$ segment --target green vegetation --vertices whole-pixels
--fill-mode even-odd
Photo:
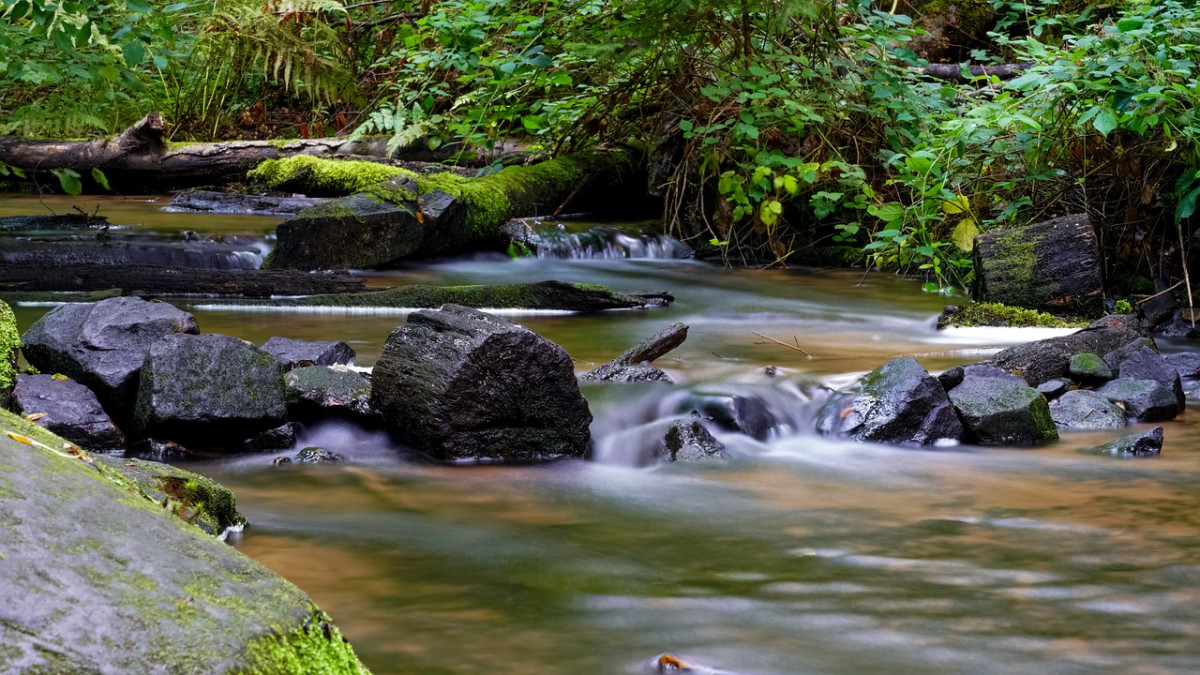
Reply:
[[[326,614],[313,605],[311,609],[311,616],[299,626],[287,632],[279,631],[277,635],[263,637],[251,643],[247,648],[242,659],[243,666],[236,671],[237,675],[268,675],[302,673],[309,675],[371,675],[359,661],[352,648]]]
[[[961,307],[955,307],[953,312],[949,306],[939,321],[940,326],[955,326],[962,327],[985,326],[1076,328],[1086,327],[1088,322],[1062,319],[1042,312],[996,303],[971,303]]]
[[[1116,301],[1114,307],[1114,314],[1125,315],[1132,314],[1134,310],[1132,305],[1128,300],[1122,299]]]
[[[20,335],[17,328],[15,316],[9,306],[4,302],[0,300],[0,393],[12,387],[14,383],[16,356],[21,346]],[[0,394],[0,406],[4,403],[5,395]]]
[[[857,246],[871,266],[924,275],[928,291],[953,292],[971,280],[969,253],[978,232],[1022,225],[1066,212],[1087,211],[1099,226],[1109,276],[1182,277],[1185,239],[1178,234],[1200,201],[1200,76],[1200,7],[1180,0],[1128,0],[1107,4],[1032,0],[1017,3],[933,2],[895,5],[817,0],[456,0],[371,3],[301,0],[284,8],[241,0],[164,3],[145,0],[1,0],[0,53],[0,67],[10,76],[0,87],[0,108],[14,111],[0,133],[65,136],[113,133],[153,108],[165,111],[174,138],[384,135],[389,149],[433,151],[452,162],[495,156],[514,139],[533,156],[565,157],[598,145],[634,147],[647,154],[652,190],[664,197],[664,227],[691,241],[711,243],[728,262],[779,264],[810,257],[814,247]],[[547,175],[483,169],[490,186],[448,174],[425,178],[489,215],[505,208],[505,181],[579,177],[569,166],[546,165]],[[951,56],[978,65],[1023,64],[1010,80],[991,75],[936,78],[924,74],[930,59],[948,56],[930,46],[948,23],[976,38]],[[346,175],[322,177],[317,185],[359,188],[399,169],[346,165]],[[278,178],[279,167],[260,170],[259,179]]]

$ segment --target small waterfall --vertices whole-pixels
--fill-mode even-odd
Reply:
[[[685,244],[667,235],[656,234],[629,235],[617,228],[608,226],[595,226],[583,232],[571,233],[562,224],[539,231],[531,236],[528,243],[536,252],[537,257],[559,259],[618,259],[627,258],[650,259],[680,259],[693,257],[693,250]]]

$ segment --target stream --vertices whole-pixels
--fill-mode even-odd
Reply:
[[[677,298],[671,308],[582,314],[526,313],[508,317],[562,345],[585,371],[674,321],[690,325],[689,340],[658,363],[680,384],[589,385],[582,388],[593,412],[594,459],[539,466],[444,466],[408,460],[387,437],[336,423],[310,428],[299,444],[333,448],[349,459],[340,464],[274,466],[271,453],[186,464],[232,488],[251,525],[234,545],[303,588],[336,622],[373,673],[642,673],[665,651],[707,673],[1191,673],[1200,671],[1200,401],[1192,393],[1186,414],[1165,424],[1161,458],[1124,461],[1078,451],[1152,425],[1113,432],[1064,433],[1059,443],[1034,449],[955,447],[920,450],[827,441],[810,430],[821,385],[843,385],[892,358],[912,355],[933,372],[982,358],[1005,346],[1064,332],[1044,329],[934,329],[933,318],[945,304],[965,301],[922,293],[918,281],[858,270],[733,270],[680,257],[676,241],[640,238],[611,223],[602,228],[617,245],[557,241],[538,258],[488,254],[367,273],[370,285],[504,283],[550,279],[605,284],[619,291],[670,290]],[[266,305],[229,309],[197,297],[173,300],[196,316],[202,329],[262,343],[272,336],[346,341],[358,352],[357,366],[372,367],[403,311],[282,311]],[[714,462],[647,466],[648,450],[699,397],[730,395],[760,399],[775,421],[765,440],[719,433],[734,458]],[[162,213],[166,199],[46,198],[59,213],[74,203],[144,231],[266,240],[279,218]],[[36,196],[0,197],[0,216],[45,212]],[[14,305],[21,331],[49,309],[45,305]],[[1196,346],[1159,341],[1165,352]]]

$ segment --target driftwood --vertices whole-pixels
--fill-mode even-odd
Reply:
[[[984,76],[990,77],[994,76],[1002,80],[1010,80],[1023,74],[1034,64],[1028,63],[985,65],[970,65],[966,68],[971,77],[963,77],[963,64],[949,63],[941,64],[933,64],[917,70],[922,74],[935,79],[959,83],[965,83],[974,78]]]
[[[675,323],[629,349],[611,361],[580,375],[580,380],[591,382],[611,381],[624,382],[670,381],[669,377],[660,369],[649,364],[682,344],[687,339],[688,325],[681,323]]]
[[[363,278],[345,272],[327,273],[308,273],[290,270],[227,270],[148,266],[71,264],[50,266],[42,264],[6,263],[0,266],[0,292],[83,292],[122,288],[125,295],[173,295],[206,294],[255,298],[279,296],[360,292],[364,291]]]

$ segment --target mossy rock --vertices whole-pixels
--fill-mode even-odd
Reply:
[[[938,319],[938,328],[955,327],[1039,327],[1062,328],[1083,328],[1089,324],[1085,321],[1063,319],[1044,312],[996,303],[977,302],[961,306],[947,305]]]
[[[348,644],[302,591],[260,564],[207,535],[144,496],[133,481],[87,453],[76,453],[58,437],[9,413],[0,410],[0,554],[6,582],[0,586],[0,672],[79,673],[107,672],[182,675],[221,673],[366,673]]]
[[[21,346],[20,337],[14,313],[5,302],[0,301],[0,407],[7,407],[12,389],[15,383],[15,367],[17,355]]]
[[[209,478],[162,463],[97,454],[94,459],[128,480],[145,496],[187,522],[214,536],[222,536],[229,530],[239,528],[246,524],[246,519],[236,508],[236,499],[232,491]]]

